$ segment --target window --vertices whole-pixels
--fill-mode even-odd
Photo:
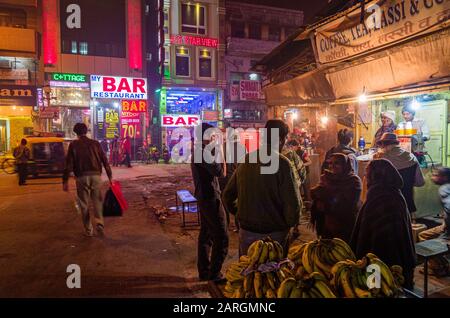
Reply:
[[[67,54],[75,54],[95,56],[99,56],[114,57],[123,58],[126,56],[125,47],[116,43],[85,42],[85,41],[80,42],[72,40],[62,40],[62,53]]]
[[[188,49],[184,47],[177,47],[176,50],[176,75],[178,76],[189,77],[190,75],[190,60],[189,49]]]
[[[232,37],[241,38],[245,38],[245,22],[236,21],[232,21],[231,26],[231,35]]]
[[[199,77],[204,78],[211,78],[212,76],[212,56],[211,51],[206,49],[202,49],[201,51],[200,49],[199,62]]]
[[[196,4],[184,3],[181,7],[182,12],[181,13],[181,33],[190,33],[202,35],[206,35],[206,8],[200,4]]]
[[[79,51],[81,55],[88,55],[88,43],[86,42],[80,42],[79,45]]]
[[[281,40],[281,29],[278,27],[274,26],[270,26],[269,29],[269,41],[273,41],[280,42]]]
[[[260,34],[262,33],[261,29],[261,25],[257,24],[249,24],[249,37],[250,39],[254,39],[261,40],[262,35]]]
[[[27,26],[27,16],[25,11],[20,9],[5,8],[1,7],[0,8],[0,27],[26,28]]]
[[[78,52],[77,42],[76,41],[72,41],[71,44],[71,53],[73,54],[77,54]]]

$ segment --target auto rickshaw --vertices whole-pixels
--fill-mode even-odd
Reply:
[[[30,150],[30,160],[28,166],[28,176],[37,177],[41,175],[62,175],[64,168],[66,149],[66,141],[64,138],[54,137],[26,137],[27,142],[27,146]]]

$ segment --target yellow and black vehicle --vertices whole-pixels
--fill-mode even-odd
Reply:
[[[43,175],[62,175],[64,168],[65,156],[67,147],[66,146],[67,142],[64,138],[56,137],[27,137],[27,146],[30,150],[31,154],[28,169],[28,176],[37,177]]]

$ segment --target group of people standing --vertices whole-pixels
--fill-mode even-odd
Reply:
[[[131,140],[129,136],[124,137],[126,138],[121,139],[116,135],[113,140],[109,143],[107,139],[103,139],[100,143],[102,149],[107,156],[109,151],[109,160],[113,167],[117,167],[124,164],[131,169]]]

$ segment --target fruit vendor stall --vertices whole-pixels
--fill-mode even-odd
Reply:
[[[420,297],[403,289],[404,278],[402,274],[402,269],[399,265],[388,266],[374,254],[369,253],[361,259],[357,260],[351,248],[343,241],[339,239],[321,239],[305,243],[295,242],[291,245],[286,255],[279,243],[268,238],[254,242],[249,248],[248,254],[240,257],[238,261],[231,264],[226,270],[226,282],[222,284],[215,284],[211,282],[209,286],[211,295],[220,298],[272,299],[279,298],[385,298]]]

